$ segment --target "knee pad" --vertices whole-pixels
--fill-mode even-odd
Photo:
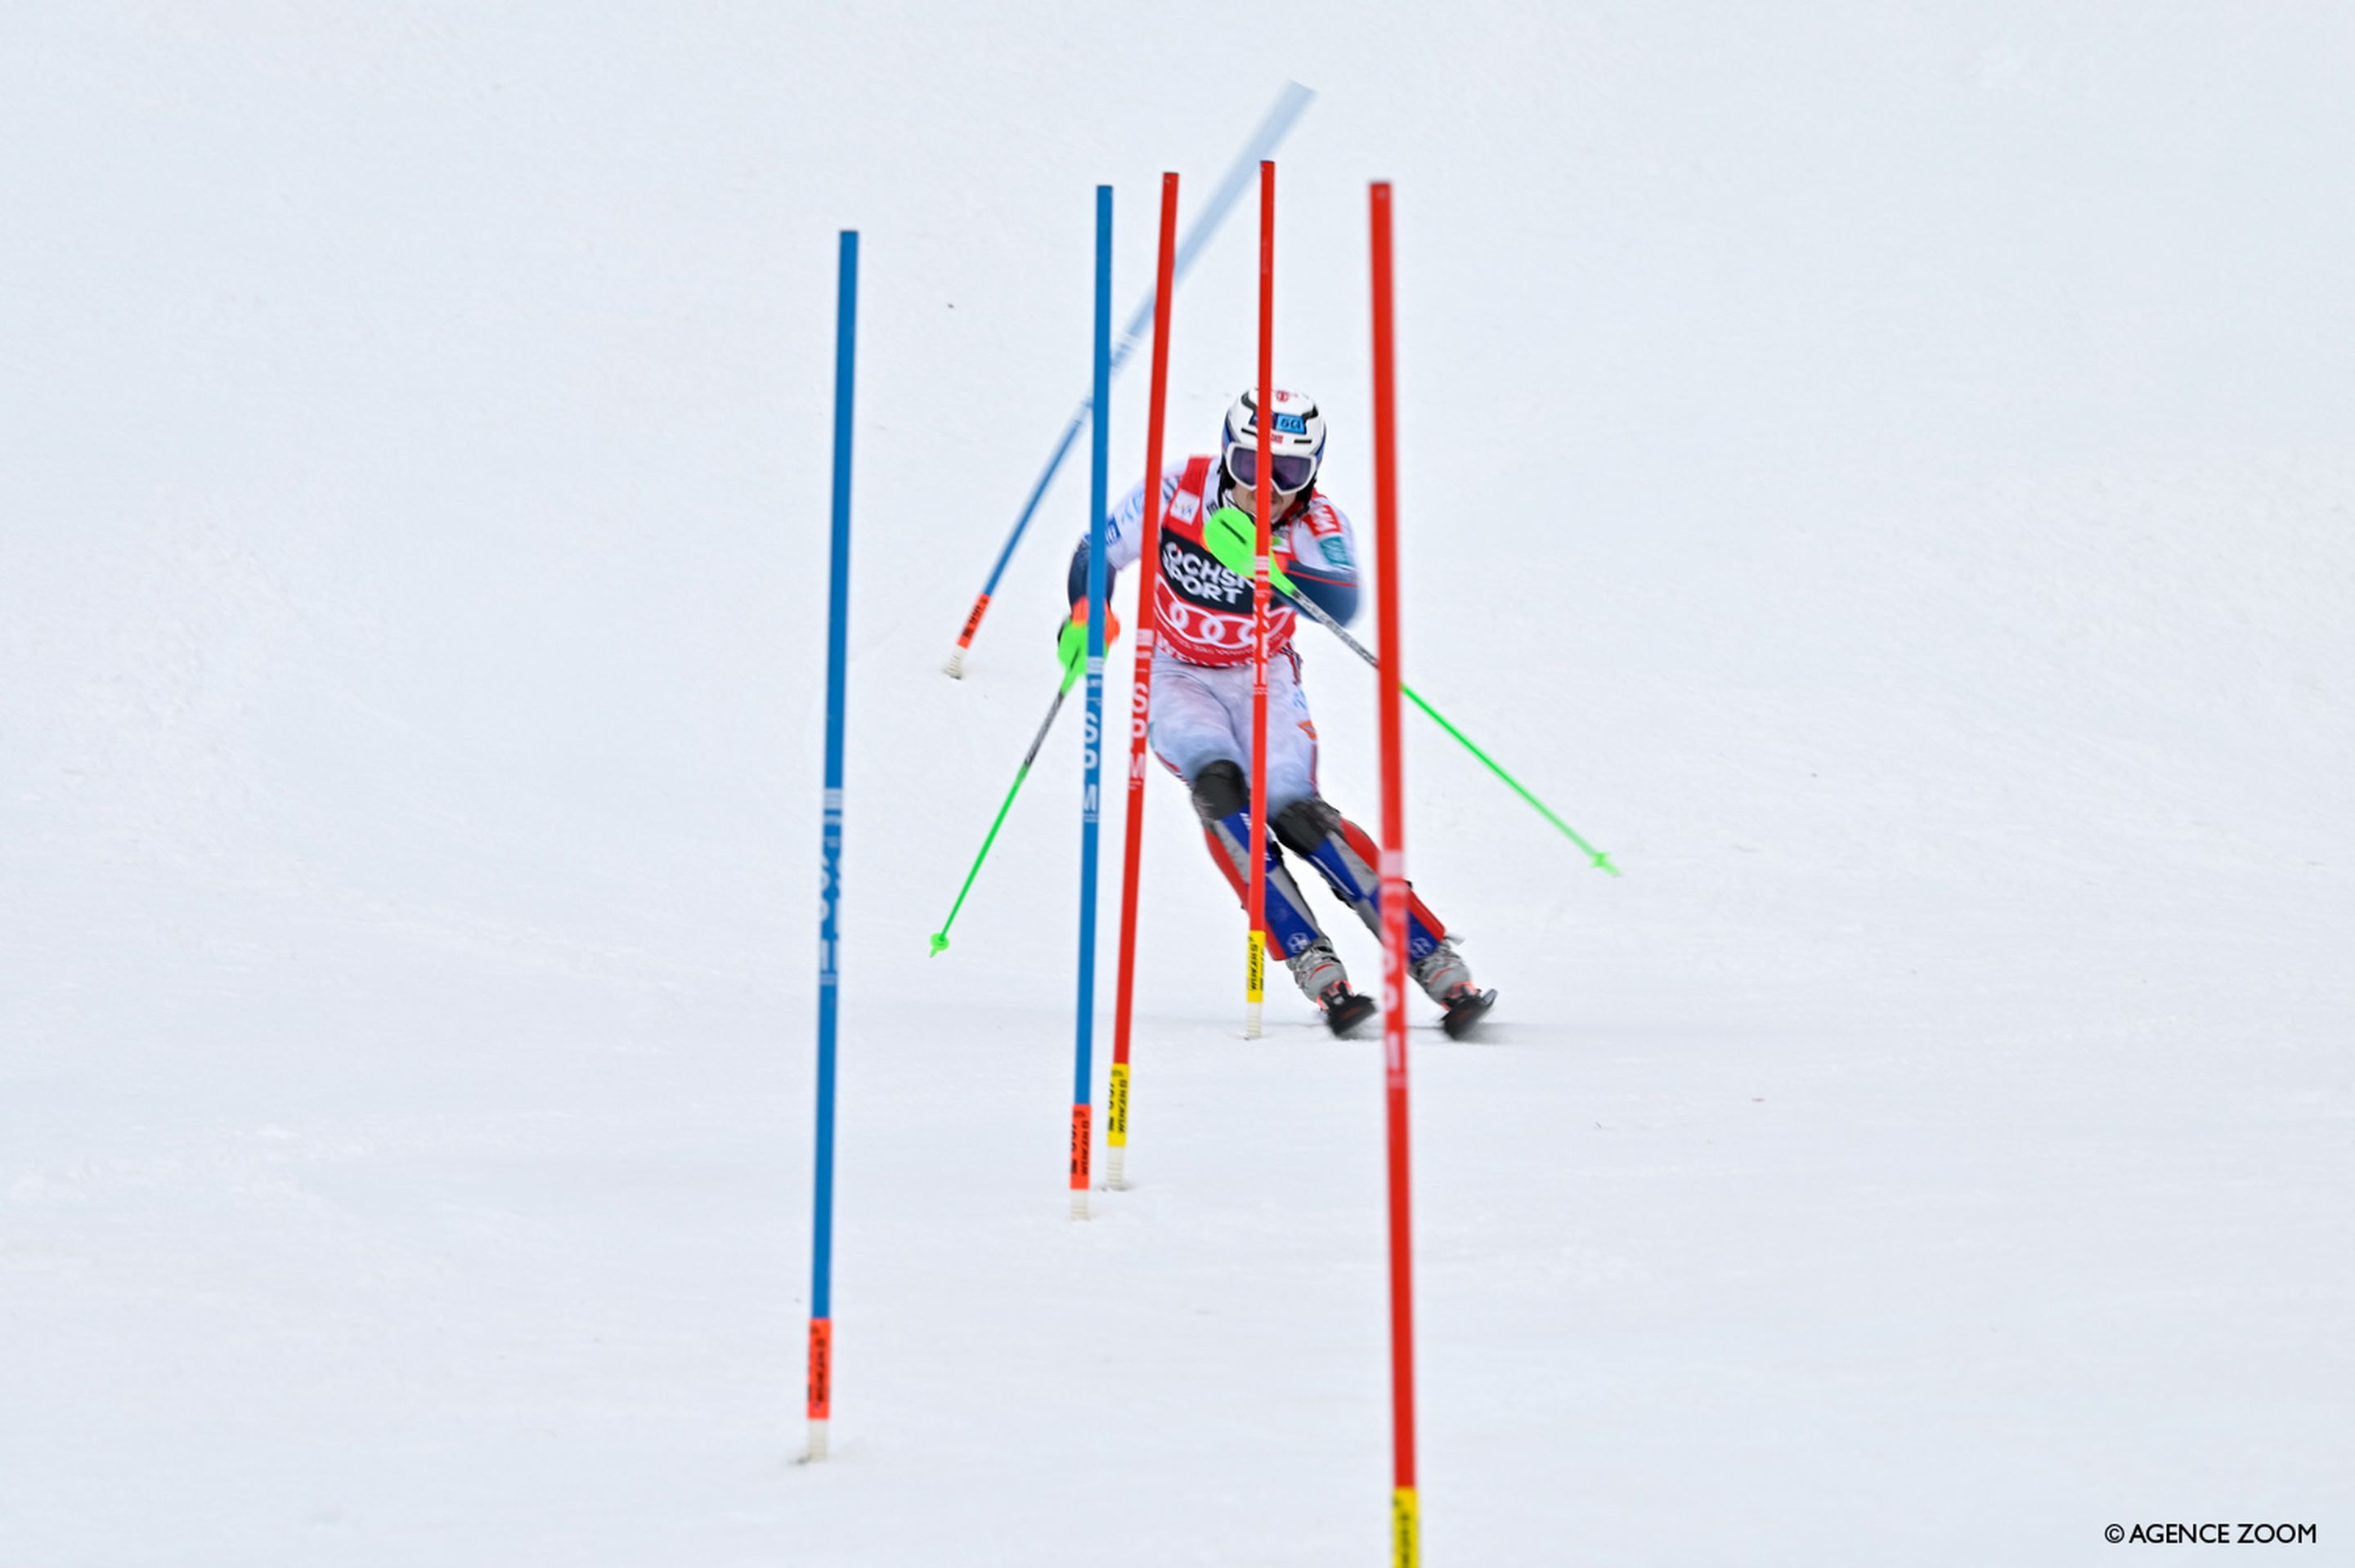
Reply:
[[[1342,822],[1340,812],[1321,798],[1313,796],[1292,804],[1275,817],[1273,825],[1273,833],[1284,845],[1305,857],[1310,856]]]
[[[1202,768],[1191,783],[1190,793],[1195,809],[1206,826],[1213,826],[1248,806],[1248,785],[1240,765],[1231,760],[1220,760]]]

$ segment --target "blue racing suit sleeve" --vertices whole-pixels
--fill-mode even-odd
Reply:
[[[1340,570],[1327,567],[1313,567],[1297,562],[1288,568],[1288,575],[1302,598],[1307,599],[1344,626],[1353,619],[1359,604],[1359,586],[1354,571]]]
[[[1090,555],[1090,542],[1083,536],[1076,546],[1067,577],[1067,596],[1070,603],[1077,605],[1087,599]],[[1107,567],[1107,593],[1117,574],[1117,567]],[[1116,552],[1107,549],[1108,563],[1117,559]]]
[[[1353,531],[1346,516],[1320,496],[1289,527],[1287,573],[1301,596],[1341,624],[1347,624],[1356,614],[1359,594]]]

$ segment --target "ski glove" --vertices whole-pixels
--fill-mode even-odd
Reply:
[[[1088,602],[1083,598],[1071,606],[1068,619],[1059,629],[1058,639],[1059,662],[1067,667],[1085,659]],[[1118,638],[1123,627],[1114,609],[1108,603],[1104,643],[1107,650]]]

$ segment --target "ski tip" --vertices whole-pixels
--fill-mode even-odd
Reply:
[[[1617,877],[1623,874],[1619,869],[1612,863],[1606,852],[1597,851],[1593,853],[1593,861],[1594,867],[1614,877]]]
[[[933,933],[929,938],[930,948],[929,956],[937,956],[949,946],[949,939],[945,932]]]

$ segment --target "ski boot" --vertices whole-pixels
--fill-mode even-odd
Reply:
[[[1476,986],[1455,948],[1456,938],[1446,938],[1409,971],[1431,999],[1444,1009],[1442,1027],[1452,1039],[1463,1039],[1494,1005],[1497,992]]]
[[[1348,1038],[1377,1012],[1377,1005],[1371,998],[1349,991],[1346,981],[1335,983],[1317,998],[1327,1025],[1336,1037]]]
[[[1348,1037],[1376,1012],[1375,1001],[1350,990],[1345,971],[1328,940],[1319,939],[1285,960],[1303,991],[1316,1002],[1329,1029],[1337,1037]]]

